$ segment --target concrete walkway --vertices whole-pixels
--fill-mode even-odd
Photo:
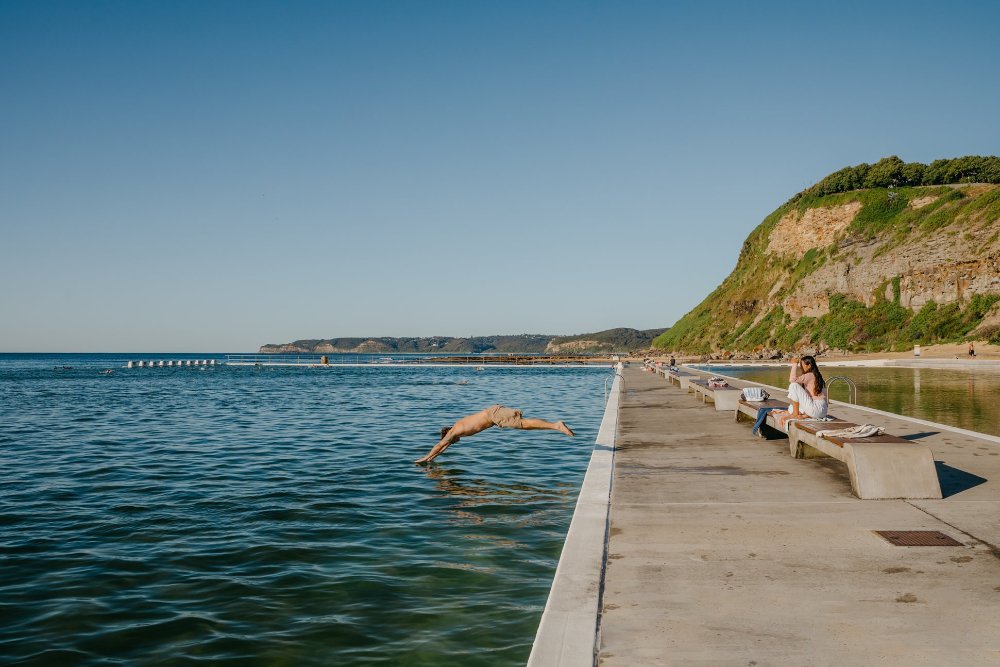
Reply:
[[[626,369],[613,482],[610,531],[598,660],[602,666],[681,665],[1000,665],[1000,444],[841,406],[831,412],[853,421],[878,423],[895,434],[929,444],[934,452],[945,497],[941,500],[863,501],[853,497],[845,465],[832,459],[800,460],[790,458],[786,439],[763,441],[751,436],[750,428],[655,375],[634,367]],[[964,543],[962,547],[897,547],[872,532],[876,530],[938,530]]]

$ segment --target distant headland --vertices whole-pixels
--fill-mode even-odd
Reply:
[[[435,336],[431,337],[347,337],[323,339],[305,339],[283,344],[268,344],[260,346],[259,353],[266,354],[296,353],[311,354],[366,353],[452,353],[465,354],[498,353],[593,354],[623,352],[648,349],[654,339],[667,329],[640,330],[629,328],[614,328],[599,332],[564,336],[533,334],[462,337]]]

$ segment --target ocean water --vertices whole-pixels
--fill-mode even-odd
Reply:
[[[0,355],[0,663],[32,665],[522,665],[528,656],[603,411],[605,369],[471,368],[259,368],[247,367],[122,369],[128,355]],[[578,435],[492,429],[456,444],[426,469],[412,464],[436,442],[439,427],[495,402],[519,408],[528,416],[566,420]]]
[[[890,412],[984,433],[1000,436],[1000,373],[990,369],[932,369],[884,367],[823,367],[820,361],[820,369],[826,379],[842,375],[853,380],[858,388],[857,402],[862,405]],[[717,366],[708,368],[715,372],[780,387],[788,387],[788,367]],[[837,400],[848,401],[847,384],[835,382],[830,389],[830,398]]]

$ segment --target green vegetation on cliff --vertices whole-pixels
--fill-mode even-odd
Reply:
[[[664,333],[667,329],[638,330],[630,328],[615,328],[599,332],[569,336],[556,337],[551,340],[546,351],[556,353],[626,352],[638,350],[645,350],[649,348],[656,337]]]
[[[922,186],[967,183],[1000,183],[1000,156],[967,156],[959,158],[934,160],[930,165],[919,163],[904,163],[898,156],[889,156],[872,165],[865,163],[845,168],[833,173],[794,197],[793,201],[805,197],[813,197],[864,189],[910,186]]]
[[[896,157],[840,171],[792,198],[767,217],[745,240],[735,270],[700,304],[653,342],[657,348],[703,354],[725,352],[739,354],[809,347],[875,351],[906,348],[915,344],[962,340],[971,335],[1000,340],[1000,327],[990,324],[1000,316],[1000,187],[982,182],[1000,183],[1000,157],[938,160],[928,165],[907,165]],[[972,177],[978,184],[906,185]],[[839,191],[856,184],[887,186]]]

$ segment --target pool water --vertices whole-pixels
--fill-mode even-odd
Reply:
[[[168,368],[125,370],[113,356],[0,355],[0,392],[3,492],[0,496],[0,656],[20,664],[444,665],[523,665],[527,658],[603,412],[603,388],[609,369],[469,368]],[[437,441],[438,428],[495,402],[521,408],[526,416],[566,420],[578,435],[492,429],[454,445],[428,468],[412,464]]]

